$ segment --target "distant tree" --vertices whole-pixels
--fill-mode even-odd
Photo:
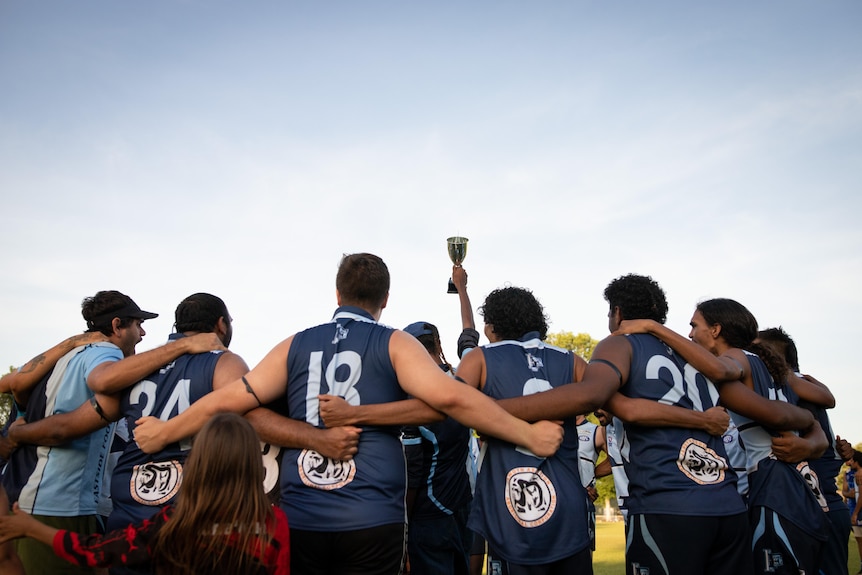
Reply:
[[[0,396],[0,429],[4,428],[11,416],[13,405],[13,398],[11,393],[2,393]],[[8,373],[13,373],[16,368],[10,365]]]
[[[546,340],[550,344],[573,351],[587,361],[590,359],[594,349],[599,342],[598,340],[594,339],[587,333],[579,333],[576,335],[568,331],[548,333]]]

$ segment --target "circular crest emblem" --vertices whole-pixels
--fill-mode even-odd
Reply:
[[[304,485],[317,489],[328,490],[339,489],[351,483],[355,475],[356,469],[354,460],[345,461],[335,460],[324,456],[313,450],[305,449],[300,453],[297,462],[299,474]]]
[[[134,467],[131,474],[130,483],[130,492],[134,500],[140,504],[151,506],[160,506],[170,501],[176,494],[182,482],[182,464],[178,461],[172,460],[161,462],[148,462]]]
[[[712,484],[719,483],[724,480],[727,463],[724,458],[719,455],[704,443],[690,437],[681,446],[677,463],[679,469],[690,479],[699,484]]]
[[[547,476],[535,467],[520,467],[513,469],[507,474],[505,492],[505,499],[508,510],[514,519],[522,526],[526,528],[537,527],[547,522],[554,513],[557,501],[555,488]]]

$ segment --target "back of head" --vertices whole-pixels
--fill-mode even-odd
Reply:
[[[747,308],[735,300],[724,298],[717,298],[700,302],[696,307],[708,325],[717,325],[721,326],[720,336],[732,347],[743,349],[747,349],[757,337],[758,331],[757,320]]]
[[[221,413],[212,417],[196,436],[183,470],[183,479],[172,518],[160,531],[153,546],[154,563],[161,567],[156,572],[189,573],[214,572],[254,572],[249,566],[257,563],[245,550],[254,548],[254,541],[261,539],[264,545],[268,539],[263,527],[272,516],[272,510],[263,488],[264,472],[258,436],[247,420],[233,413]],[[228,537],[236,537],[236,543],[227,544]]]
[[[780,386],[786,381],[788,365],[781,354],[777,352],[775,348],[755,341],[758,336],[758,324],[756,319],[750,311],[742,304],[734,300],[726,298],[718,298],[700,302],[696,308],[701,314],[708,325],[719,325],[721,329],[719,335],[729,346],[746,350],[759,356],[767,368],[774,382]]]
[[[195,497],[200,497],[202,491],[210,490],[213,496],[219,494],[225,498],[230,491],[248,490],[250,486],[263,486],[263,471],[259,438],[254,430],[245,418],[231,413],[221,413],[212,417],[196,436],[183,473],[183,486],[189,486]]]
[[[442,346],[440,340],[439,331],[435,325],[427,322],[415,322],[403,328],[405,332],[415,337],[425,348],[432,357],[437,358],[442,351]]]
[[[776,328],[768,328],[759,332],[758,337],[761,341],[774,347],[784,358],[787,363],[794,371],[799,372],[798,352],[795,343],[791,337],[780,326]]]
[[[376,310],[382,308],[388,294],[390,286],[390,275],[387,267],[381,258],[372,254],[364,253],[344,255],[340,263],[336,278],[336,287],[344,305],[352,305],[370,310]]]
[[[657,282],[650,277],[633,274],[629,274],[615,279],[609,283],[604,292],[604,297],[612,310],[618,306],[622,320],[651,319],[659,323],[664,324],[667,318],[668,306],[664,291]]]
[[[112,322],[114,318],[121,318],[120,327],[126,327],[135,319],[148,319],[155,318],[158,314],[142,311],[130,297],[118,291],[112,290],[98,291],[94,296],[85,298],[82,302],[82,315],[86,322],[88,332],[99,331],[106,335],[111,335],[113,331]]]
[[[506,287],[494,290],[486,298],[479,310],[486,324],[492,325],[494,333],[500,338],[506,340],[516,340],[530,332],[539,332],[540,339],[545,340],[548,329],[547,317],[541,304],[528,289],[516,287]]]
[[[229,316],[226,306],[221,298],[207,293],[195,293],[182,300],[175,310],[175,326],[177,331],[181,333],[188,332],[214,332],[219,318],[224,317],[227,321]]]

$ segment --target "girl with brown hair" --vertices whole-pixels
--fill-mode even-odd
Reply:
[[[214,416],[197,435],[184,469],[181,488],[175,504],[164,508],[153,517],[141,523],[100,535],[83,536],[44,525],[15,506],[13,515],[0,517],[0,543],[19,537],[31,537],[52,546],[58,556],[81,566],[102,567],[120,565],[150,567],[159,575],[236,574],[289,575],[289,534],[286,516],[280,509],[270,504],[263,489],[264,471],[260,453],[258,436],[246,420],[234,414],[226,413]]]

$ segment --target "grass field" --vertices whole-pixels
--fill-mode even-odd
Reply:
[[[621,575],[625,573],[624,566],[625,540],[624,522],[604,523],[596,523],[596,549],[593,556],[594,575]]]
[[[625,575],[624,555],[625,549],[625,542],[624,525],[621,521],[616,523],[597,523],[596,530],[596,550],[593,556],[594,575]],[[851,536],[848,542],[848,574],[856,574],[860,565],[860,558],[855,539]]]

